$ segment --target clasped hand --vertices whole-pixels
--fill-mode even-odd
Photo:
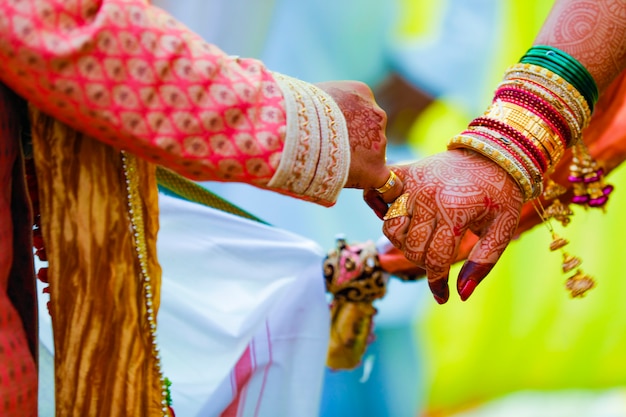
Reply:
[[[369,206],[384,220],[383,232],[408,260],[425,270],[430,288],[437,302],[443,305],[449,298],[448,278],[451,265],[464,256],[459,256],[460,246],[475,234],[473,244],[457,280],[457,290],[462,300],[466,300],[495,264],[514,235],[519,221],[523,200],[521,190],[510,175],[494,162],[470,150],[450,150],[410,164],[391,167],[385,165],[386,138],[384,133],[387,120],[385,112],[376,104],[372,92],[365,84],[352,81],[336,81],[317,84],[334,99],[345,116],[351,148],[351,165],[346,187],[365,189],[364,197]],[[381,194],[374,189],[381,187],[386,191]],[[398,178],[390,177],[390,167]]]
[[[431,292],[438,303],[443,304],[449,299],[448,278],[451,265],[459,259],[459,250],[462,240],[468,237],[467,231],[473,232],[475,242],[457,280],[457,290],[462,300],[466,300],[495,264],[514,235],[519,221],[523,199],[520,189],[511,176],[495,163],[470,150],[452,150],[406,165],[391,167],[402,180],[404,185],[403,194],[386,212],[383,231],[394,246],[401,250],[407,259],[425,270]],[[367,203],[380,215],[385,213],[371,190],[364,194]]]

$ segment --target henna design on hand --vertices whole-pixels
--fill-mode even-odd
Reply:
[[[351,138],[350,145],[353,152],[358,150],[359,148],[379,150],[386,145],[386,140],[384,136],[384,132],[386,123],[386,115],[384,111],[375,104],[373,96],[369,101],[357,94],[337,88],[330,88],[326,90],[333,97],[340,107],[346,120],[348,132]]]
[[[385,116],[380,109],[374,108],[361,97],[357,97],[346,105],[342,108],[346,121],[350,137],[354,138],[351,142],[351,148],[353,152],[358,151],[359,148],[378,150],[386,145],[386,141],[383,135],[386,121]]]
[[[521,191],[511,176],[495,163],[472,151],[458,150],[438,154],[412,164],[394,168],[405,184],[404,192],[410,192],[409,215],[388,220],[384,224],[383,231],[393,244],[404,252],[407,258],[427,271],[428,280],[436,300],[441,303],[448,299],[447,283],[450,265],[455,261],[463,235],[469,230],[480,238],[468,259],[473,263],[493,265],[507,246],[516,229],[523,200]]]
[[[378,106],[370,89],[366,84],[354,81],[336,81],[316,84],[332,97],[341,110],[346,122],[352,156],[349,176],[345,187],[366,189],[379,187],[384,184],[389,175],[389,171],[385,164],[385,154],[387,141],[385,131],[387,120],[386,113]],[[401,191],[400,187],[392,193],[397,197]]]

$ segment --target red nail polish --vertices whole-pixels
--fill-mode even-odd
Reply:
[[[495,264],[482,264],[470,261],[466,261],[461,270],[457,282],[457,290],[463,301],[467,300],[481,281],[487,276]]]
[[[436,302],[441,305],[446,303],[447,301],[448,300],[439,297],[438,295],[434,294],[433,295],[433,296]]]
[[[462,301],[466,301],[474,291],[478,284],[479,283],[473,280],[468,280],[460,291],[460,296]]]
[[[430,282],[429,281],[429,286],[434,298],[439,304],[443,304],[447,302],[449,298],[449,291],[447,279],[442,279]]]

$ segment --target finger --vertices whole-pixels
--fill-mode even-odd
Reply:
[[[449,294],[447,279],[438,279],[439,275],[433,275],[433,271],[428,268],[425,261],[427,249],[432,239],[433,233],[436,229],[437,224],[435,214],[422,209],[416,211],[413,216],[410,226],[410,231],[404,247],[404,254],[407,259],[425,270],[427,275],[429,287],[437,303],[442,304],[448,300]]]
[[[404,187],[402,179],[391,169],[387,168],[384,178],[379,181],[380,186],[376,187],[375,190],[379,193],[385,203],[391,203],[402,194]]]
[[[434,280],[428,279],[428,284],[431,292],[436,302],[441,305],[446,303],[449,298],[448,276],[446,273],[445,277],[439,278]],[[428,275],[428,269],[427,271],[427,277]]]
[[[374,189],[368,189],[363,191],[363,196],[364,200],[367,204],[375,213],[382,221],[388,209],[388,205],[387,204],[379,193]]]
[[[449,295],[448,281],[450,268],[455,259],[459,249],[464,230],[457,231],[444,222],[440,221],[431,241],[426,250],[425,262],[429,286],[436,301],[440,304],[447,302]]]
[[[383,233],[395,247],[402,251],[404,251],[406,241],[407,237],[407,233],[409,229],[410,219],[408,216],[400,216],[402,217],[397,217],[384,221],[383,226]]]
[[[410,193],[406,193],[397,198],[388,209],[383,218],[383,232],[393,245],[400,250],[404,249],[407,236],[411,222],[412,205]]]
[[[482,264],[467,260],[464,264],[460,272],[457,282],[457,289],[462,301],[466,301],[471,295],[480,282],[486,277],[496,263],[488,263]]]
[[[484,230],[473,249],[471,251],[459,274],[457,281],[457,290],[462,300],[465,301],[472,295],[475,289],[489,273],[506,248],[514,235],[517,224],[517,217],[504,213],[495,219],[489,227]]]
[[[409,227],[409,234],[406,240],[406,244],[404,250],[406,258],[421,267],[426,268],[425,258],[427,249],[428,249],[437,227],[436,212],[436,208],[420,202],[419,198],[414,207],[414,212],[411,218],[411,223]]]

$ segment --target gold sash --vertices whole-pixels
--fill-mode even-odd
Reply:
[[[120,151],[79,133],[31,107],[34,155],[40,192],[42,225],[49,262],[49,275],[51,295],[50,310],[53,324],[55,351],[55,380],[57,416],[124,417],[163,415],[161,403],[163,396],[160,377],[150,341],[144,295],[128,211],[128,202]],[[154,166],[142,160],[137,160],[137,177],[143,209],[149,274],[152,279],[153,309],[156,316],[160,298],[161,270],[156,257],[156,237],[158,229],[158,194]]]

